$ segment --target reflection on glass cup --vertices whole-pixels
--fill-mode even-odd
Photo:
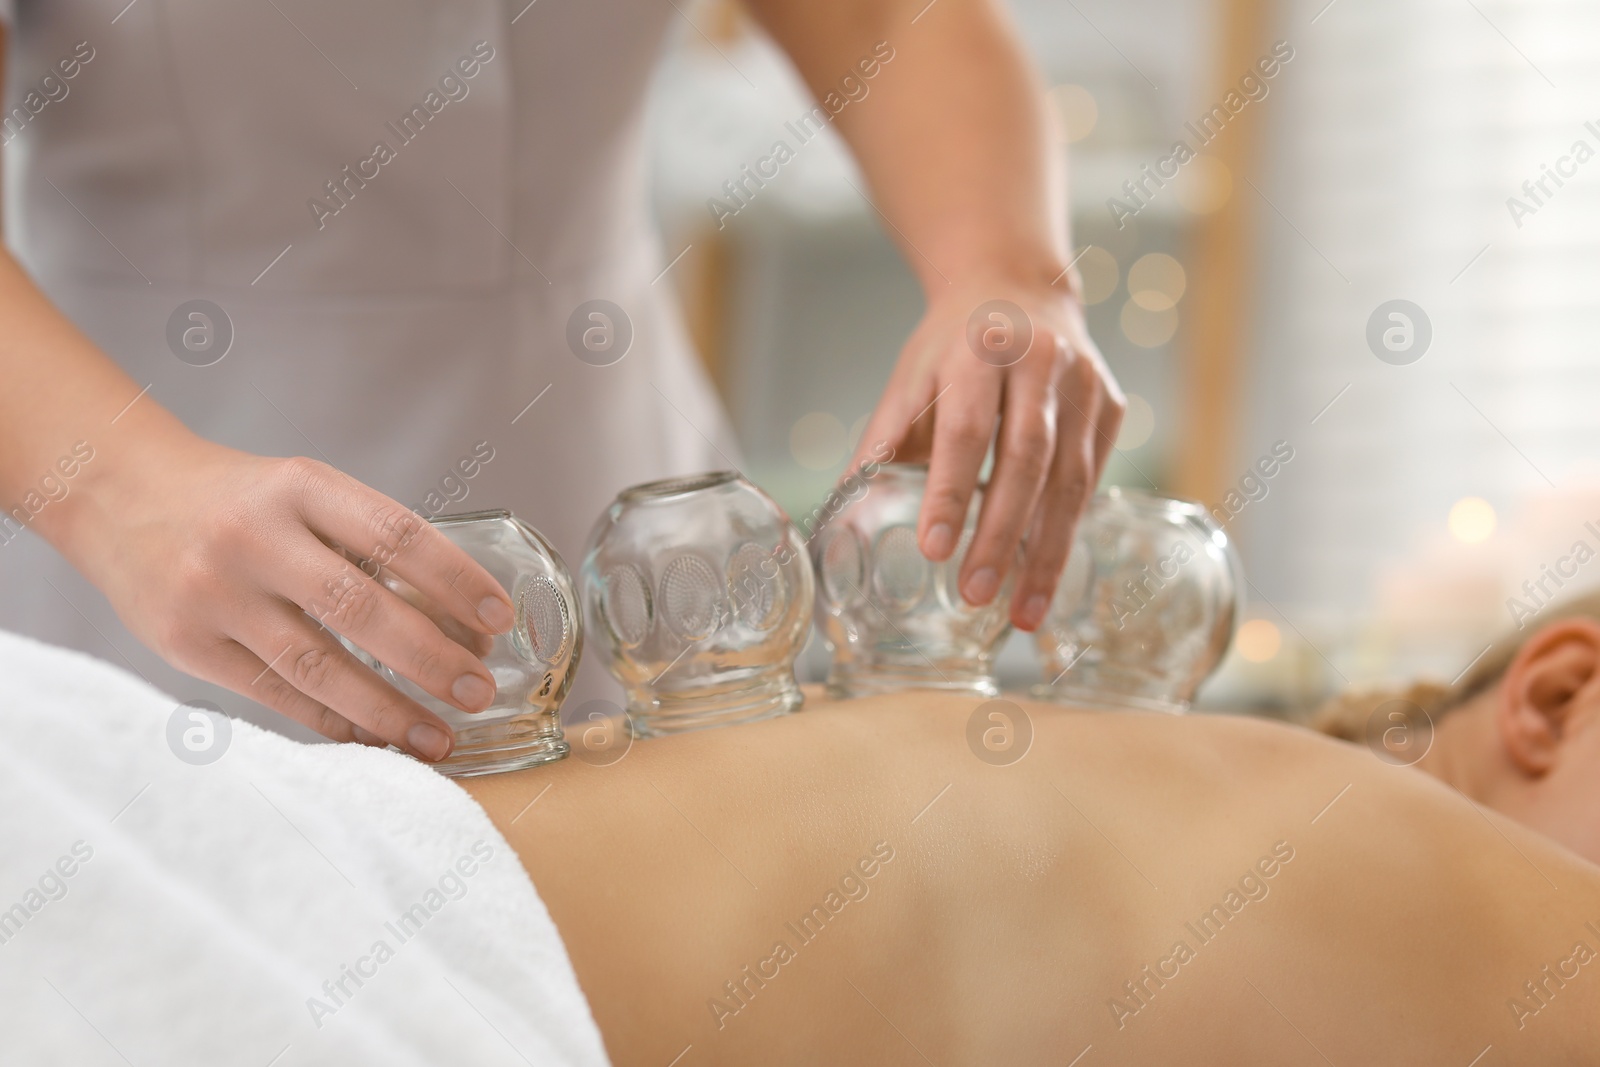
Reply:
[[[786,514],[770,497],[732,470],[646,483],[623,491],[602,516],[591,535],[580,574],[591,625],[608,652],[608,667],[623,685],[632,730],[645,737],[758,720],[793,711],[803,702],[793,669],[807,634],[814,592],[812,569],[802,540]]]
[[[1243,580],[1238,558],[1224,532],[1197,503],[1121,488],[1096,495],[1079,530],[1050,611],[1035,636],[1046,680],[1031,691],[1040,699],[1175,712],[1187,710],[1199,685],[1220,662],[1230,643],[1240,610]]]
[[[928,561],[917,548],[917,522],[927,478],[927,465],[890,463],[861,480],[865,488],[812,537],[812,553],[819,580],[816,617],[818,628],[834,656],[827,691],[837,698],[915,688],[944,689],[994,695],[999,691],[992,671],[996,648],[1009,630],[1008,609],[1013,583],[1011,574],[988,606],[969,606],[958,593],[958,576],[976,525],[982,492],[975,493],[954,555],[942,564]]]
[[[346,641],[344,645],[401,692],[441,717],[454,730],[457,742],[450,756],[435,766],[448,775],[460,777],[507,771],[564,758],[568,752],[557,712],[571,685],[582,650],[583,637],[577,598],[571,575],[558,553],[538,532],[502,509],[436,517],[431,523],[478,562],[506,589],[514,606],[515,624],[509,633],[491,637],[469,630],[447,617],[410,585],[383,567],[376,576],[380,582],[433,619],[444,633],[483,660],[498,688],[493,704],[481,712],[467,714],[441,701]]]

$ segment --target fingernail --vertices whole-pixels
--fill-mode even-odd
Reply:
[[[461,676],[454,683],[451,691],[454,698],[459,705],[468,710],[477,711],[489,706],[495,695],[494,686],[480,676],[469,673]]]
[[[408,743],[413,750],[427,758],[436,761],[444,758],[450,752],[451,740],[446,733],[430,723],[420,722],[410,727],[407,734]]]
[[[483,599],[477,608],[480,619],[496,633],[508,632],[514,624],[514,616],[511,606],[504,601],[491,596]]]
[[[1033,630],[1041,623],[1048,608],[1049,600],[1042,594],[1034,594],[1027,599],[1020,613],[1020,627],[1025,630]]]
[[[941,522],[936,524],[929,530],[925,540],[926,550],[925,555],[935,561],[941,561],[947,558],[953,550],[954,544],[954,534],[952,528],[949,524]]]
[[[969,604],[978,605],[987,604],[994,596],[998,588],[999,580],[997,572],[993,567],[984,567],[973,573],[966,582],[963,591],[963,597]]]

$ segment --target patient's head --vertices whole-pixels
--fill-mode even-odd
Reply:
[[[1469,797],[1555,839],[1591,861],[1600,864],[1600,596],[1590,596],[1549,610],[1543,624],[1511,633],[1492,646],[1463,680],[1453,687],[1420,684],[1400,694],[1370,694],[1340,698],[1319,713],[1315,725],[1325,732],[1357,742],[1368,737],[1368,718],[1383,702],[1398,697],[1410,718],[1432,720],[1433,743],[1415,766],[1455,786]]]

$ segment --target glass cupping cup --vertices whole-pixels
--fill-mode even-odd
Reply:
[[[592,531],[580,575],[590,621],[606,651],[608,667],[624,688],[633,732],[646,737],[758,720],[792,711],[803,702],[793,667],[807,637],[814,593],[812,569],[802,539],[784,511],[766,494],[734,471],[719,471],[637,485],[619,494]]]
[[[1055,597],[1035,640],[1046,680],[1031,690],[1035,697],[1057,701],[1178,712],[1188,709],[1201,682],[1214,670],[1228,649],[1240,611],[1243,577],[1238,558],[1224,531],[1198,503],[1117,487],[1096,495],[1080,527]]]
[[[827,686],[831,696],[850,697],[910,688],[944,689],[993,695],[999,692],[992,670],[997,647],[1009,630],[1008,607],[1014,581],[1014,566],[992,601],[983,607],[966,604],[957,588],[960,569],[971,543],[981,505],[982,488],[975,492],[954,554],[944,563],[933,563],[920,554],[916,527],[927,479],[926,464],[889,463],[858,479],[859,489],[812,539],[813,561],[818,574],[817,627],[834,656]]]
[[[478,713],[465,713],[441,701],[346,641],[345,646],[405,695],[423,705],[451,726],[457,742],[450,756],[434,766],[449,776],[467,776],[507,771],[564,758],[570,748],[563,736],[558,710],[572,683],[583,647],[581,615],[572,576],[558,553],[537,531],[502,509],[435,517],[430,523],[482,566],[508,591],[514,608],[514,625],[509,633],[489,637],[467,629],[436,608],[411,585],[381,566],[376,579],[429,617],[445,634],[483,660],[498,688],[492,705]]]

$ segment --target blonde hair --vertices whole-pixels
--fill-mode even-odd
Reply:
[[[1398,710],[1409,722],[1434,721],[1497,684],[1530,638],[1547,625],[1574,618],[1600,622],[1600,589],[1574,597],[1539,612],[1537,616],[1500,635],[1453,685],[1423,680],[1400,686],[1352,691],[1336,695],[1317,709],[1310,718],[1311,728],[1346,741],[1364,741],[1370,718],[1377,708],[1387,703],[1400,702]]]

